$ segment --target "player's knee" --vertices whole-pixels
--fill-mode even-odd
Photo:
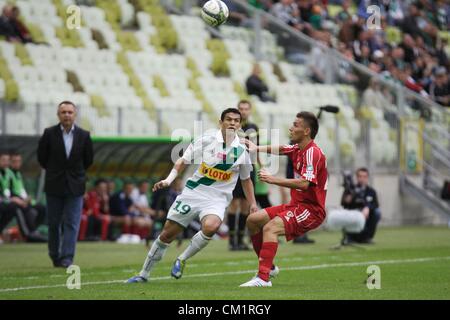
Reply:
[[[261,219],[261,217],[257,214],[252,214],[248,216],[246,222],[247,227],[253,227],[258,225],[258,223]]]
[[[202,223],[202,231],[203,231],[205,235],[210,236],[214,235],[218,230],[220,228],[221,222],[219,219],[208,219]]]

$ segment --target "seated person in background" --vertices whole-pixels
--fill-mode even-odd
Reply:
[[[23,182],[20,173],[14,172],[10,169],[10,153],[4,150],[0,152],[0,232],[15,218],[22,236],[29,242],[46,242],[47,239],[34,229],[45,219],[45,209],[40,209],[40,217],[39,212],[31,207],[27,194],[23,187]],[[24,199],[21,198],[23,195]]]
[[[37,229],[41,224],[45,223],[46,217],[46,207],[40,204],[35,204],[29,196],[25,188],[23,178],[20,171],[22,166],[22,156],[18,153],[12,152],[10,156],[10,161],[11,179],[10,184],[11,196],[10,201],[18,206],[19,209],[16,213],[16,217],[22,227],[21,228],[22,234],[28,242],[47,242],[47,238],[39,233]]]
[[[16,31],[16,33],[21,42],[25,43],[32,42],[33,42],[30,32],[27,27],[23,24],[19,18],[20,14],[20,10],[17,6],[13,6],[11,10],[12,10],[11,17],[11,23],[13,27]]]
[[[148,198],[149,184],[147,181],[142,181],[138,183],[138,188],[133,190],[131,196],[135,209],[135,211],[139,218],[135,220],[135,224],[138,229],[139,234],[141,238],[145,238],[147,241],[151,238],[153,226],[153,220],[155,215],[155,211],[149,206]]]
[[[94,189],[85,194],[79,234],[79,240],[98,240],[99,238],[104,241],[107,240],[108,236],[109,225],[111,220],[109,213],[109,197],[107,189],[107,181],[103,179],[98,179],[95,183]]]
[[[369,171],[365,168],[361,168],[356,171],[357,182],[354,186],[350,175],[346,175],[344,179],[344,185],[345,189],[343,194],[341,204],[344,209],[331,210],[328,214],[326,226],[331,229],[342,229],[344,233],[344,237],[341,244],[345,245],[353,242],[362,243],[373,243],[373,239],[375,234],[377,225],[381,217],[379,207],[377,195],[376,191],[368,185],[369,179]]]
[[[440,105],[450,107],[450,82],[448,79],[447,71],[445,67],[441,66],[442,67],[438,67],[434,73],[434,76],[428,90],[431,98]]]
[[[145,227],[149,228],[150,224],[142,217],[140,215],[138,208],[134,205],[133,200],[131,196],[134,189],[134,183],[128,181],[124,183],[123,190],[116,193],[110,199],[110,210],[111,220],[112,224],[118,225],[122,227],[122,232],[125,234],[130,234],[135,233],[136,227]]]
[[[270,101],[275,102],[275,99],[270,96],[268,92],[269,92],[269,90],[267,86],[264,82],[261,77],[261,70],[260,66],[256,63],[255,62],[252,73],[246,81],[246,85],[247,93],[250,95],[254,95],[258,96],[261,101],[265,102]]]
[[[8,4],[3,7],[2,14],[0,17],[0,35],[5,36],[7,41],[27,43],[32,41],[30,34],[27,28],[19,19],[20,12],[19,7]]]
[[[114,195],[116,191],[115,192],[116,188],[116,182],[115,184],[114,180],[107,180],[107,192],[110,198]]]

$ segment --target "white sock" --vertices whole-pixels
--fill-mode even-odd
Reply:
[[[156,263],[157,262],[161,260],[165,253],[167,248],[168,248],[169,244],[162,242],[158,237],[154,242],[151,247],[149,251],[145,261],[142,269],[139,275],[147,279],[149,276],[151,270]]]
[[[200,230],[200,231],[193,236],[189,245],[185,250],[178,258],[178,259],[182,260],[186,260],[193,256],[206,246],[212,238],[207,236]]]

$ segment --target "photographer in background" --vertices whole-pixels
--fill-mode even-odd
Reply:
[[[375,234],[377,225],[381,217],[378,201],[377,194],[373,188],[369,186],[369,171],[365,168],[359,168],[356,172],[357,184],[353,183],[352,175],[344,172],[344,191],[341,202],[343,209],[330,210],[327,219],[327,227],[330,229],[342,229],[344,233],[344,237],[342,241],[343,245],[353,243],[351,242],[373,244],[373,238]]]

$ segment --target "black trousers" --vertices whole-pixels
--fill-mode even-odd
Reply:
[[[375,209],[370,211],[368,219],[367,219],[363,230],[359,233],[347,233],[349,240],[357,242],[363,242],[374,238],[376,231],[377,225],[381,218],[381,213],[379,209]]]

